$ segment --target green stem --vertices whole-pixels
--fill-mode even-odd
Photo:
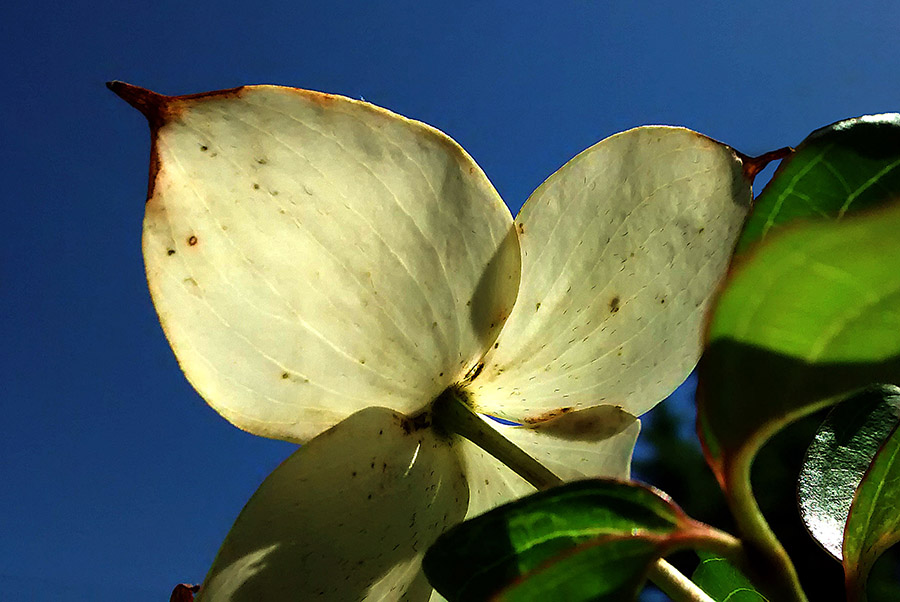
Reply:
[[[489,453],[539,490],[543,490],[562,484],[563,480],[520,448],[504,437],[495,429],[484,423],[482,419],[470,409],[462,393],[453,389],[448,389],[436,400],[433,410],[435,422],[444,429],[455,433],[467,439]]]
[[[436,400],[433,409],[434,421],[438,427],[461,436],[474,443],[500,461],[539,490],[543,490],[562,484],[563,480],[520,448],[504,437],[495,429],[485,423],[483,419],[473,412],[466,402],[464,394],[454,389],[449,389]],[[649,579],[675,602],[714,602],[708,595],[664,559],[660,559],[651,568]]]
[[[770,599],[788,602],[809,602],[802,588],[795,568],[789,556],[766,521],[754,497],[750,483],[750,470],[753,456],[745,454],[737,457],[727,473],[730,486],[728,490],[728,502],[746,550],[749,568],[748,572],[755,583],[759,584]]]

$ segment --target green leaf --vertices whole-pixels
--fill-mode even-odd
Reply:
[[[866,600],[866,580],[871,569],[880,555],[900,540],[900,453],[900,430],[895,428],[876,455],[868,471],[861,482],[851,506],[844,536],[843,559],[849,601],[853,602]]]
[[[608,537],[586,544],[574,549],[571,553],[559,556],[501,591],[494,599],[499,602],[531,602],[538,600],[549,602],[618,602],[635,599],[645,581],[648,567],[666,552],[665,540],[636,537]]]
[[[767,598],[757,591],[753,584],[737,569],[724,558],[707,552],[698,552],[701,561],[692,576],[692,580],[717,602],[768,602]]]
[[[738,245],[738,251],[743,252],[753,243],[764,238],[785,224],[798,219],[823,217],[839,219],[848,213],[873,207],[896,199],[900,191],[900,113],[865,116],[844,120],[815,131],[799,144],[793,154],[784,160],[773,178],[756,200]]]
[[[900,239],[900,206],[894,205],[883,210],[838,221],[804,223],[788,229],[755,248],[732,272],[716,304],[707,335],[708,346],[701,364],[698,391],[698,425],[707,459],[724,490],[744,535],[763,564],[770,564],[753,576],[768,595],[802,599],[795,573],[755,504],[750,487],[750,466],[760,446],[787,423],[838,401],[872,383],[900,382]],[[762,583],[763,573],[776,577],[781,583]]]
[[[836,222],[807,223],[789,230],[760,246],[733,271],[716,305],[708,332],[708,348],[701,367],[699,419],[707,456],[721,482],[729,483],[733,464],[743,455],[742,466],[768,437],[790,421],[840,399],[872,383],[900,381],[900,223],[900,205],[885,210]]]
[[[564,581],[578,581],[584,577],[587,590],[597,580],[612,579],[617,585],[611,595],[630,596],[643,579],[650,564],[673,546],[701,539],[709,533],[710,528],[689,518],[675,504],[658,492],[633,483],[594,480],[577,482],[533,495],[498,508],[455,527],[440,537],[424,557],[423,566],[432,585],[449,600],[480,600],[495,594],[500,589],[534,573],[537,577],[534,587],[539,589]],[[518,599],[523,590],[517,586],[510,591],[511,599]],[[619,538],[624,535],[636,537],[624,544]],[[549,599],[570,600],[595,598],[559,597]]]
[[[854,495],[874,456],[897,423],[900,410],[900,388],[892,385],[884,385],[869,389],[846,400],[833,409],[818,430],[813,442],[808,449],[798,481],[798,498],[802,518],[810,534],[837,560],[841,560],[845,526]]]

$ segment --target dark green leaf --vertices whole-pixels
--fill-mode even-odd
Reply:
[[[868,574],[880,555],[900,540],[900,442],[900,431],[896,427],[877,453],[868,471],[861,482],[851,506],[844,537],[843,560],[849,598],[852,602],[866,600],[866,582]]]
[[[717,602],[768,602],[767,598],[757,591],[751,582],[737,569],[725,559],[714,554],[703,552],[698,552],[701,560],[691,579]]]
[[[836,559],[841,560],[844,530],[853,497],[874,456],[897,423],[900,406],[900,388],[892,385],[884,385],[868,389],[843,402],[833,409],[819,429],[807,452],[798,482],[798,497],[802,518],[811,535]]]
[[[499,602],[533,602],[537,600],[544,602],[621,602],[635,599],[645,579],[649,566],[666,551],[665,540],[631,537],[611,537],[583,545],[570,553],[559,557],[503,590],[495,599]]]
[[[573,579],[582,566],[590,566],[590,572],[603,571],[605,565],[617,573],[607,576],[621,581],[623,587],[632,587],[635,581],[640,583],[648,567],[668,544],[669,538],[683,538],[686,534],[700,538],[709,528],[689,518],[667,498],[649,488],[632,483],[593,480],[573,483],[533,495],[500,507],[455,527],[440,537],[426,554],[423,565],[431,584],[449,600],[481,600],[493,595],[501,588],[536,570],[543,575],[537,583],[545,583],[563,573]],[[644,543],[615,543],[608,538],[623,535],[646,537]],[[622,554],[622,565],[604,560],[598,564],[592,560],[608,554]],[[577,558],[576,548],[587,553],[585,559]],[[610,544],[612,552],[600,550]],[[624,590],[615,590],[622,596]]]
[[[846,213],[872,207],[897,198],[900,194],[900,114],[883,114],[844,120],[815,131],[797,146],[795,153],[783,161],[776,174],[757,199],[738,245],[739,252],[745,250],[754,242],[763,238],[783,224],[794,220],[815,217],[841,218]]]

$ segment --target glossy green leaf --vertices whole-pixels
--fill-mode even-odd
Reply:
[[[853,497],[874,456],[897,423],[900,412],[900,387],[885,385],[869,389],[846,400],[833,409],[818,430],[814,440],[808,449],[798,481],[798,499],[802,518],[810,534],[837,560],[841,560],[845,526]]]
[[[333,602],[368,599],[427,602],[433,593],[421,570],[422,555],[441,532],[464,517],[468,491],[457,457],[446,439],[385,408],[369,408],[356,413],[303,446],[269,475],[243,509],[222,545],[203,584],[198,598],[200,602],[255,602],[261,600],[319,600]]]
[[[719,479],[728,484],[730,467],[740,455],[743,469],[765,440],[787,422],[836,401],[872,383],[900,381],[900,223],[900,205],[885,210],[839,221],[802,224],[770,239],[735,268],[717,302],[708,331],[708,347],[701,366],[699,419],[707,456]]]
[[[866,581],[868,574],[880,555],[890,547],[900,541],[900,447],[900,431],[896,426],[877,453],[869,469],[860,484],[850,509],[844,537],[843,560],[849,600],[853,602],[866,600]]]
[[[672,392],[694,368],[701,351],[700,333],[708,304],[725,271],[750,205],[751,182],[744,174],[742,159],[732,148],[682,127],[640,127],[609,137],[576,156],[549,178],[532,194],[515,220],[522,251],[522,277],[517,302],[495,345],[484,359],[484,369],[467,387],[478,410],[522,423],[538,423],[564,412],[606,404],[638,417]]]
[[[840,218],[849,213],[873,207],[896,199],[900,194],[900,113],[865,116],[841,121],[815,131],[798,145],[794,153],[783,161],[776,174],[757,199],[738,244],[739,253],[791,221],[808,218]]]
[[[700,559],[700,563],[692,575],[692,581],[695,583],[717,602],[768,602],[767,598],[757,591],[755,587],[743,574],[724,558],[715,555],[707,552],[698,552]]]
[[[632,483],[612,481],[581,481],[544,491],[498,508],[455,527],[443,535],[427,553],[423,565],[431,584],[449,600],[481,600],[534,571],[540,572],[548,562],[563,562],[550,572],[555,576],[558,570],[572,579],[582,578],[581,567],[589,566],[594,570],[606,565],[607,570],[632,571],[631,577],[616,573],[623,586],[630,587],[645,574],[650,562],[658,558],[670,537],[699,537],[708,527],[692,520],[669,500],[651,489]],[[618,570],[615,562],[602,561],[598,567],[593,561],[574,558],[583,550],[589,550],[587,558],[599,558],[606,554],[598,549],[609,537],[623,535],[646,536],[647,540],[637,544],[614,544],[627,562]],[[539,579],[557,579],[546,574]]]

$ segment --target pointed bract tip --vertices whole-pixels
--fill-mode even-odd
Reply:
[[[149,90],[120,81],[114,80],[106,83],[107,87],[113,92],[143,114],[154,127],[159,125],[163,121],[163,117],[169,97],[154,92]]]

